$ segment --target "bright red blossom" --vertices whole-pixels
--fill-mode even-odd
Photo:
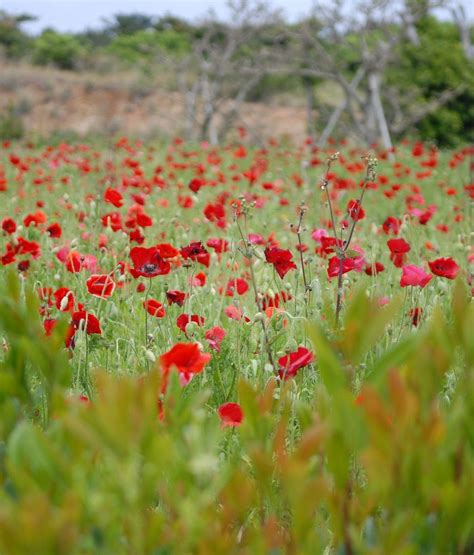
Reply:
[[[107,188],[104,194],[104,198],[105,202],[109,203],[116,207],[121,207],[123,204],[123,198],[120,192],[117,190],[113,188],[109,187],[110,188]]]
[[[115,283],[112,277],[108,274],[92,274],[86,282],[86,285],[89,293],[94,296],[105,299],[111,297],[115,289]]]
[[[160,362],[162,370],[166,375],[173,366],[179,373],[200,373],[211,359],[211,355],[208,353],[203,353],[201,352],[197,343],[177,343],[167,352],[160,357]]]
[[[166,296],[169,304],[176,304],[179,306],[183,306],[186,297],[186,293],[183,292],[178,290],[170,290],[166,292]]]
[[[283,249],[276,247],[267,247],[264,252],[265,256],[267,262],[273,264],[274,268],[282,280],[286,274],[291,270],[297,268],[296,264],[293,261],[293,257],[292,253],[288,250]]]
[[[102,332],[99,320],[93,315],[83,310],[79,310],[72,314],[72,324],[75,330],[81,329],[85,330],[87,334],[101,334]]]
[[[166,315],[166,311],[161,303],[154,299],[147,299],[143,304],[146,311],[152,316],[158,318],[162,318]]]
[[[444,277],[451,280],[455,279],[460,269],[456,262],[450,257],[448,258],[439,258],[433,261],[428,262],[430,269],[432,273],[440,277]]]
[[[214,326],[214,327],[205,332],[205,337],[210,347],[220,353],[220,347],[221,343],[225,337],[226,333],[224,329],[218,326]]]
[[[314,354],[305,347],[299,347],[297,351],[284,356],[278,359],[278,362],[280,366],[279,373],[280,377],[286,380],[297,375],[298,370],[314,361]]]
[[[203,326],[205,322],[205,318],[194,314],[181,314],[176,321],[177,327],[184,333],[186,333],[186,326],[191,322],[195,323],[199,326]]]
[[[16,230],[17,227],[15,221],[11,218],[5,218],[2,222],[2,230],[7,233],[9,234],[13,234]]]
[[[359,200],[350,200],[347,206],[347,211],[352,220],[358,221],[364,219],[365,215],[365,212],[360,204]]]
[[[138,247],[134,247],[129,254],[134,266],[130,271],[130,272],[135,279],[141,276],[150,278],[155,276],[168,274],[171,268],[170,263],[161,256],[159,248],[155,247],[150,248]]]
[[[419,286],[423,288],[430,282],[433,277],[431,274],[427,274],[423,269],[415,265],[406,265],[402,267],[402,275],[400,283],[401,287],[412,286]]]
[[[243,420],[244,416],[243,410],[239,404],[230,402],[223,404],[219,407],[218,412],[221,421],[222,427],[230,426],[235,427],[240,426]]]

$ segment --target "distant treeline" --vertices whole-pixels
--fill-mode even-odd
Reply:
[[[171,15],[156,17],[138,13],[118,14],[105,21],[100,29],[89,29],[79,33],[61,33],[49,27],[36,37],[24,31],[24,24],[35,17],[28,14],[13,15],[0,10],[0,55],[9,60],[24,60],[33,64],[73,71],[115,71],[132,67],[141,69],[145,75],[154,76],[159,71],[168,76],[170,85],[182,91],[189,119],[186,126],[191,137],[219,140],[235,119],[242,101],[264,101],[273,95],[287,93],[304,98],[308,108],[308,133],[321,138],[346,134],[349,129],[367,142],[378,141],[388,142],[408,136],[435,142],[444,146],[471,141],[474,127],[474,84],[472,31],[460,10],[449,20],[434,17],[428,0],[406,0],[403,12],[379,11],[380,2],[352,19],[334,11],[314,11],[307,18],[295,23],[285,21],[269,8],[243,1],[231,4],[234,14],[227,23],[209,17],[196,24]],[[338,88],[339,96],[332,104],[318,92],[329,82]]]

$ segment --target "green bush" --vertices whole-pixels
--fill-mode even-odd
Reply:
[[[25,130],[21,116],[17,108],[11,103],[0,115],[0,139],[5,140],[14,140],[21,139],[24,135]]]
[[[401,62],[388,73],[388,84],[395,84],[402,91],[406,91],[410,103],[406,108],[412,108],[414,95],[418,104],[422,105],[447,90],[454,90],[463,85],[464,91],[446,104],[416,123],[414,129],[420,139],[433,141],[442,146],[452,146],[472,141],[474,125],[474,65],[466,57],[459,39],[459,32],[454,24],[427,17],[422,20],[418,29],[420,40],[419,46],[406,42],[400,47]]]
[[[121,60],[128,63],[136,63],[142,61],[149,62],[156,61],[161,51],[178,56],[182,55],[188,51],[190,47],[187,37],[183,34],[177,32],[172,29],[159,31],[139,31],[133,34],[124,35],[120,35],[115,38],[107,48],[108,53],[117,57]]]
[[[77,67],[77,63],[81,53],[81,46],[78,40],[74,36],[67,34],[59,33],[50,29],[44,31],[35,41],[33,51],[33,58],[34,62],[40,65],[52,65],[64,70],[72,70]]]
[[[28,50],[31,46],[32,39],[21,29],[21,25],[26,22],[36,19],[28,14],[12,15],[0,9],[0,53],[3,50],[8,58],[19,58],[27,54]]]

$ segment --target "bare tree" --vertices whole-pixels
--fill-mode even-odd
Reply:
[[[168,58],[168,62],[174,71],[179,88],[182,93],[185,105],[185,130],[188,139],[205,139],[214,144],[221,140],[238,118],[244,101],[264,76],[268,59],[272,58],[278,34],[277,30],[281,20],[278,13],[269,8],[267,4],[248,0],[230,0],[228,4],[229,14],[229,23],[220,23],[212,12],[201,24],[202,34],[193,41],[191,52],[178,60]]]
[[[416,47],[421,46],[416,24],[434,8],[445,5],[444,0],[406,0],[398,2],[391,0],[367,0],[348,5],[342,0],[329,3],[315,4],[311,16],[301,23],[294,32],[295,43],[299,45],[292,56],[293,66],[303,76],[326,76],[343,97],[335,107],[322,130],[318,142],[320,146],[324,145],[336,128],[343,114],[347,114],[352,123],[355,134],[368,144],[379,142],[389,150],[392,145],[391,133],[399,133],[463,92],[460,87],[454,91],[445,91],[421,106],[415,105],[408,109],[403,100],[403,92],[387,86],[386,79],[387,70],[398,62],[399,47],[407,41]],[[387,106],[391,108],[393,120],[387,116]]]
[[[474,46],[471,39],[471,26],[466,14],[464,7],[461,4],[457,4],[451,8],[451,12],[453,16],[453,18],[459,29],[462,44],[467,60],[474,60]]]

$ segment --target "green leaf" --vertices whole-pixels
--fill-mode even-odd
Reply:
[[[307,330],[310,338],[315,348],[315,354],[320,374],[328,392],[332,394],[342,388],[345,388],[347,382],[345,372],[338,356],[324,332],[317,324],[309,324]]]

